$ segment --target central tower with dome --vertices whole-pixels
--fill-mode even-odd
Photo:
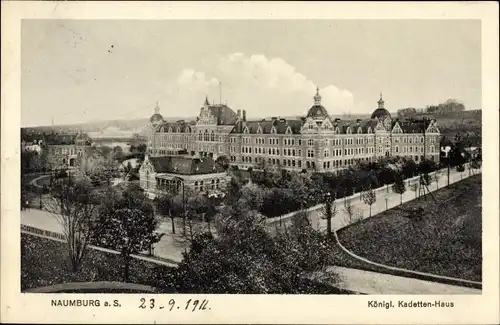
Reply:
[[[314,105],[309,109],[306,117],[311,118],[320,126],[323,121],[329,116],[328,112],[324,106],[322,106],[321,101],[322,97],[319,93],[319,87],[316,87],[316,93],[314,97]]]

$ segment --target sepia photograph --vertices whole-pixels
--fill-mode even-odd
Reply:
[[[484,223],[497,215],[485,214],[483,170],[498,168],[498,160],[483,161],[485,123],[498,132],[484,107],[484,28],[481,19],[267,19],[263,17],[252,19],[133,19],[46,17],[33,17],[19,21],[19,125],[10,123],[19,137],[13,137],[19,158],[19,174],[8,173],[12,182],[1,190],[19,192],[18,205],[20,236],[8,240],[21,266],[14,290],[27,298],[46,299],[36,308],[102,308],[127,308],[121,297],[137,297],[134,311],[164,309],[166,314],[180,310],[209,313],[216,308],[212,294],[290,299],[296,297],[365,297],[357,312],[413,308],[413,312],[465,309],[460,297],[479,298],[492,290],[485,274],[485,250],[496,242],[486,244]]]
[[[22,22],[21,195],[21,288],[23,292],[147,292],[261,294],[480,294],[482,277],[481,152],[481,31],[479,20],[309,21],[132,21],[28,20]]]

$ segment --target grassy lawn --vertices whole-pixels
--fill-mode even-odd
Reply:
[[[65,243],[25,234],[21,234],[21,290],[64,283],[77,282],[106,281],[123,281],[122,261],[121,256],[91,249],[88,249],[80,272],[76,273],[72,272]],[[155,286],[154,281],[157,265],[149,262],[132,259],[130,270],[130,279],[126,282]],[[166,267],[162,272],[167,272]]]
[[[437,204],[428,196],[427,201],[415,200],[404,204],[403,209],[424,208],[423,219],[410,219],[407,212],[398,207],[394,208],[345,228],[338,232],[341,243],[347,248],[356,254],[372,261],[392,266],[446,276],[476,281],[482,281],[482,246],[481,235],[482,231],[481,212],[481,175],[476,175],[433,193]],[[351,267],[369,269],[380,271],[373,267],[366,267],[365,263],[359,262],[343,254],[339,254],[335,264]]]

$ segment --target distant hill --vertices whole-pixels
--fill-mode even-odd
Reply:
[[[132,119],[97,121],[83,123],[70,125],[42,126],[38,127],[22,128],[23,132],[44,132],[75,133],[81,130],[86,133],[91,132],[106,132],[106,130],[118,130],[125,133],[133,133],[144,134],[145,128],[149,121],[148,117],[139,119]],[[472,133],[481,134],[482,110],[467,110],[465,111],[453,112],[438,114],[440,113],[418,113],[412,116],[415,118],[424,118],[424,117],[436,119],[442,134],[447,137],[454,137],[456,133]],[[370,114],[339,114],[330,116],[333,118],[339,118],[345,120],[352,120],[359,119],[366,120],[370,118]],[[170,117],[165,120],[170,121],[185,120],[187,121],[196,119],[196,117]],[[275,116],[278,118],[282,118],[290,120],[299,118],[302,116]],[[394,112],[390,114],[396,119],[397,113]],[[269,116],[264,119],[271,119],[273,116]],[[262,120],[260,119],[251,119],[254,120]]]
[[[45,132],[49,132],[53,131],[61,133],[75,133],[79,131],[86,132],[100,132],[107,129],[117,129],[124,132],[141,133],[149,122],[149,118],[141,118],[139,119],[131,119],[111,120],[95,121],[75,124],[65,125],[44,126],[21,128],[24,129]],[[168,121],[175,121],[183,119],[187,120],[190,118],[173,117],[171,118],[164,118]]]

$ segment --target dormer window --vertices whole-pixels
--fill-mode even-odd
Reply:
[[[285,134],[286,133],[287,134],[291,134],[292,132],[291,128],[289,127],[291,126],[287,126]]]
[[[248,127],[245,127],[243,131],[244,134],[248,134],[249,132]]]
[[[258,134],[261,134],[262,133],[262,129],[260,125],[259,124],[257,131]]]
[[[176,132],[179,133],[181,132],[179,127],[178,126]]]
[[[276,134],[276,128],[273,126],[271,129],[271,134]]]
[[[351,134],[351,127],[347,127],[346,132],[347,134]]]
[[[168,129],[169,134],[170,133],[172,133],[172,129],[170,126]]]

